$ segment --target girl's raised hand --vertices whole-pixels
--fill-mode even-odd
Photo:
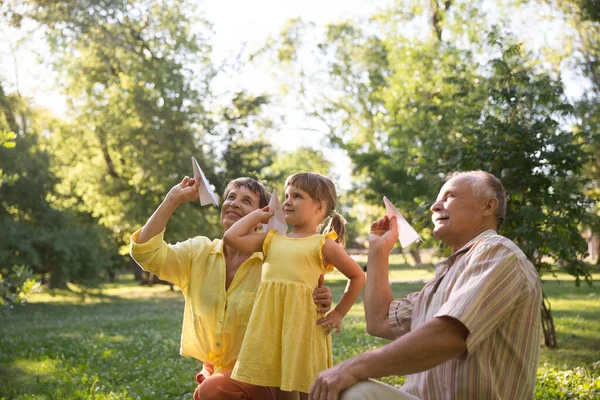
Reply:
[[[341,330],[341,324],[343,317],[341,313],[337,310],[333,310],[326,316],[316,321],[318,325],[326,327],[326,334],[328,334],[334,330],[339,334]]]
[[[271,211],[269,206],[265,206],[264,208],[253,211],[253,213],[257,215],[259,223],[266,224],[274,214],[274,211]]]

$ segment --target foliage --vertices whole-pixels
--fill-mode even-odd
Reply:
[[[253,95],[242,91],[234,94],[231,99],[231,103],[219,111],[219,122],[209,132],[215,136],[214,140],[219,142],[217,147],[222,147],[222,153],[219,157],[219,162],[216,174],[215,185],[219,193],[223,193],[226,186],[233,179],[246,176],[259,179],[262,170],[272,164],[275,155],[271,144],[263,138],[264,130],[272,125],[268,119],[261,118],[261,113],[269,101],[268,97],[263,95]]]
[[[26,299],[28,295],[36,290],[39,284],[33,278],[32,270],[24,265],[18,266],[14,265],[8,276],[3,276],[0,272],[0,311],[11,309],[16,304],[23,303]]]
[[[272,186],[276,190],[280,197],[283,195],[284,185],[286,178],[293,173],[311,171],[330,177],[335,184],[336,178],[332,163],[326,160],[322,151],[313,149],[308,147],[300,147],[293,151],[281,151],[275,158],[272,164],[262,171],[261,178]]]
[[[52,172],[60,181],[56,203],[61,207],[88,213],[109,229],[113,240],[121,247],[120,252],[126,254],[129,234],[146,221],[171,187],[191,172],[191,156],[196,157],[211,179],[214,168],[213,160],[204,156],[202,146],[206,127],[210,128],[209,117],[203,102],[210,99],[209,83],[215,72],[210,60],[210,49],[207,39],[209,30],[205,21],[197,17],[192,5],[185,1],[76,1],[53,3],[31,0],[23,13],[23,19],[33,19],[45,27],[52,54],[53,67],[59,73],[61,86],[69,102],[70,121],[57,123],[50,127],[50,140],[54,161]],[[171,240],[190,237],[198,223],[218,231],[217,214],[215,208],[207,208],[198,213],[199,204],[185,207],[172,218],[168,235]]]
[[[62,290],[32,295],[31,304],[26,308],[20,308],[7,315],[0,327],[0,398],[23,399],[27,398],[120,399],[189,398],[195,389],[194,375],[200,370],[200,363],[190,358],[181,357],[178,353],[184,303],[181,294],[161,286],[139,287],[134,281],[126,280],[113,285],[103,285],[102,290],[93,290],[83,304],[74,293]],[[537,399],[549,399],[559,394],[565,398],[586,400],[598,395],[597,384],[600,374],[597,364],[597,353],[589,349],[597,349],[600,311],[594,289],[560,282],[544,282],[544,288],[557,308],[557,324],[565,336],[578,335],[579,341],[561,341],[561,357],[552,358],[556,350],[542,349],[542,362],[538,371]],[[333,337],[334,363],[385,344],[385,340],[373,338],[366,334],[362,303],[358,301],[344,320],[342,332]],[[395,296],[399,297],[420,289],[422,284],[396,283],[391,286]],[[338,300],[345,289],[346,280],[326,280]],[[384,381],[398,386],[404,379],[390,376]],[[566,320],[577,321],[579,327],[585,324],[585,329],[578,331],[577,326],[565,325]]]
[[[586,183],[583,167],[592,153],[581,146],[587,136],[567,125],[575,115],[573,105],[565,98],[562,82],[537,64],[531,54],[524,52],[508,31],[485,26],[486,16],[483,10],[466,2],[449,2],[450,7],[442,11],[438,3],[432,1],[429,9],[419,1],[397,4],[366,21],[358,23],[345,22],[329,27],[318,44],[320,65],[325,64],[328,70],[326,77],[297,74],[300,84],[287,84],[307,97],[307,111],[323,120],[332,143],[347,151],[353,163],[357,193],[370,204],[379,204],[384,193],[429,237],[428,207],[436,196],[444,175],[455,170],[485,169],[503,180],[510,197],[505,234],[520,245],[541,272],[549,268],[544,257],[549,257],[569,270],[577,279],[589,277],[586,264],[581,261],[585,255],[586,245],[580,234],[580,226],[591,223],[590,200],[585,194]],[[441,13],[429,35],[416,34],[404,27],[414,25],[430,12]],[[295,59],[303,54],[306,40],[301,36],[291,47],[288,34],[280,45],[294,50],[295,56],[280,61],[299,64]],[[310,89],[314,77],[328,91]],[[469,18],[480,22],[470,26],[464,23]]]
[[[454,142],[448,150],[447,167],[458,170],[486,169],[502,179],[509,198],[507,213],[507,222],[503,232],[519,245],[541,273],[552,266],[542,258],[549,257],[574,275],[578,285],[580,277],[590,278],[587,265],[582,260],[586,253],[586,243],[579,233],[580,225],[590,221],[589,201],[584,194],[586,180],[583,176],[582,169],[588,157],[580,145],[582,138],[577,132],[567,130],[561,126],[562,122],[572,117],[573,108],[564,95],[562,83],[543,73],[536,72],[528,62],[528,58],[519,45],[510,42],[510,35],[493,31],[488,35],[492,51],[502,56],[492,59],[489,64],[490,73],[486,80],[488,100],[482,110],[479,123],[464,130],[462,140]]]
[[[578,367],[567,370],[559,370],[546,364],[538,371],[535,399],[547,400],[593,399],[600,394],[600,378],[593,376],[586,368]]]
[[[14,148],[16,144],[14,140],[15,136],[14,132],[10,132],[6,130],[2,130],[0,133],[0,147],[9,148]],[[6,175],[0,167],[0,190],[4,184],[10,185],[14,183],[18,178],[18,174]]]
[[[87,215],[68,210],[61,210],[51,204],[50,199],[55,193],[56,178],[50,171],[52,157],[47,150],[47,143],[44,137],[38,134],[42,129],[41,121],[45,118],[17,95],[5,96],[1,95],[1,99],[4,106],[1,110],[0,129],[10,129],[18,133],[11,142],[12,148],[0,148],[0,168],[9,176],[19,176],[12,184],[3,186],[0,195],[0,273],[6,277],[12,276],[10,265],[25,265],[44,280],[47,274],[52,285],[64,285],[68,280],[91,283],[99,280],[105,272],[118,266],[121,261],[116,248],[107,239],[108,233]],[[17,125],[17,112],[21,122]]]
[[[32,277],[32,273],[30,269],[24,265],[19,266],[13,265],[12,269],[6,277],[1,273],[6,271],[5,267],[0,269],[0,310],[10,309],[15,304],[24,301],[29,293],[35,289],[36,283]],[[15,134],[2,129],[0,132],[0,147],[7,148],[14,148],[16,144],[14,140]],[[12,185],[18,178],[18,174],[13,174],[9,176],[5,176],[2,169],[0,169],[0,190],[3,184]]]
[[[582,148],[589,156],[583,167],[583,174],[588,180],[584,191],[591,204],[590,209],[592,218],[588,218],[583,227],[588,228],[598,236],[600,232],[600,159],[598,155],[600,151],[600,65],[597,60],[600,55],[600,4],[595,0],[545,0],[555,10],[560,10],[561,14],[552,14],[547,17],[554,24],[557,19],[563,23],[565,32],[559,37],[560,42],[555,45],[555,50],[545,52],[545,61],[550,62],[558,70],[564,65],[568,66],[572,73],[585,83],[581,86],[589,86],[574,102],[573,114],[575,118],[574,131],[578,134]],[[526,1],[522,1],[530,6],[539,7],[537,3]],[[596,251],[600,254],[600,245]],[[596,262],[600,264],[600,255]]]

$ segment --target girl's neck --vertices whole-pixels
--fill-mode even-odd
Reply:
[[[292,237],[298,237],[298,238],[311,236],[317,233],[317,229],[318,225],[315,225],[311,224],[309,225],[298,225],[296,226],[292,225],[291,227],[291,231],[285,236]]]

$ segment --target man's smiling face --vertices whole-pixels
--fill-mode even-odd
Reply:
[[[432,221],[434,225],[433,233],[438,238],[453,248],[453,244],[465,243],[482,229],[484,219],[481,213],[482,209],[481,200],[474,196],[471,184],[473,177],[457,177],[451,179],[443,185],[435,202],[430,209],[432,212]]]

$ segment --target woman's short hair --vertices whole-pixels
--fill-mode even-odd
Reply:
[[[265,186],[256,180],[252,178],[246,177],[242,177],[230,181],[224,191],[223,195],[225,199],[228,197],[230,191],[242,187],[246,188],[259,197],[259,209],[267,206],[270,200],[270,194],[267,190]]]

